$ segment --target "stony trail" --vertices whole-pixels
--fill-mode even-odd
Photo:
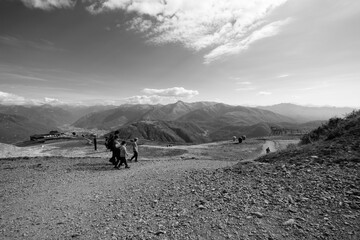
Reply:
[[[88,239],[109,239],[109,232],[114,231],[117,238],[121,239],[123,228],[118,225],[127,223],[134,224],[134,211],[138,214],[146,214],[148,210],[153,210],[152,205],[161,198],[161,191],[174,191],[168,188],[176,185],[189,177],[189,172],[200,170],[213,170],[232,166],[239,160],[247,159],[251,156],[258,153],[261,148],[261,141],[250,142],[239,146],[227,142],[188,146],[174,146],[170,148],[165,147],[141,146],[142,152],[142,161],[135,163],[130,163],[131,169],[114,169],[107,159],[111,154],[100,148],[94,155],[90,145],[87,153],[83,154],[92,157],[78,158],[82,150],[78,148],[72,150],[51,146],[52,152],[45,146],[45,157],[5,159],[0,161],[2,178],[0,194],[1,198],[1,234],[6,239],[69,239],[73,238]],[[51,154],[60,155],[60,153],[73,154],[71,158],[46,156]],[[22,151],[28,154],[29,150]]]
[[[131,168],[116,170],[108,161],[110,153],[101,148],[96,154],[89,149],[81,159],[78,155],[81,151],[79,147],[73,150],[56,148],[57,153],[76,154],[72,157],[44,157],[4,159],[0,161],[0,239],[252,239],[337,239],[340,235],[345,239],[357,239],[359,232],[356,223],[360,216],[358,211],[351,210],[355,205],[345,202],[330,204],[343,204],[341,208],[324,208],[330,199],[337,200],[339,193],[336,184],[324,181],[328,176],[327,168],[315,165],[316,171],[312,172],[308,167],[261,163],[252,161],[256,156],[264,155],[263,150],[270,145],[276,149],[282,149],[292,141],[274,139],[266,141],[262,140],[250,141],[240,144],[226,142],[189,146],[156,147],[141,145],[140,161],[129,163]],[[333,179],[343,186],[350,185],[358,175],[356,168],[336,169],[332,175],[338,177]]]
[[[78,235],[83,239],[97,239],[106,231],[107,226],[100,226],[105,221],[108,225],[119,221],[113,218],[113,213],[107,211],[112,208],[107,206],[116,202],[126,206],[127,211],[135,210],[129,204],[140,207],[143,203],[136,200],[148,191],[153,191],[155,195],[165,184],[170,184],[182,178],[187,171],[199,169],[215,169],[234,165],[231,161],[182,160],[174,161],[146,161],[130,164],[132,169],[123,169],[119,170],[113,169],[110,163],[104,163],[104,159],[64,159],[53,160],[36,160],[32,161],[26,160],[20,160],[16,163],[16,167],[8,163],[6,168],[2,168],[2,180],[7,178],[8,182],[1,192],[2,199],[1,222],[3,237],[10,239],[60,239]],[[148,199],[151,204],[155,199]],[[95,223],[101,224],[93,228]]]

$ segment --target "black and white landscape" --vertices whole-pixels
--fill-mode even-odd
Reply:
[[[360,239],[360,90],[360,2],[352,0],[333,1],[309,0],[1,0],[0,5],[0,239],[224,239],[268,240],[327,239]]]

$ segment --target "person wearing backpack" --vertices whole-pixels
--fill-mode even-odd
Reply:
[[[114,134],[110,134],[109,139],[108,137],[107,145],[106,143],[108,150],[109,148],[112,153],[112,157],[109,159],[109,163],[110,162],[115,165],[116,163],[116,152],[115,141],[115,137],[118,137],[119,133],[118,129],[117,131],[114,132]]]

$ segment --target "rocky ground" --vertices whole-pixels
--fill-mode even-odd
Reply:
[[[276,139],[267,140],[247,140],[243,145],[226,142],[189,146],[158,147],[154,146],[141,146],[140,151],[141,160],[137,163],[130,163],[131,169],[114,170],[108,161],[109,153],[102,149],[95,153],[91,149],[91,145],[81,156],[80,145],[71,150],[65,145],[52,147],[58,157],[42,156],[34,157],[22,156],[15,158],[6,157],[0,161],[1,186],[0,191],[0,235],[4,239],[360,239],[360,201],[358,151],[345,149],[344,152],[335,146],[329,147],[327,153],[323,147],[302,150],[294,145],[290,151],[274,152],[279,148],[284,149],[286,145],[295,141]],[[272,154],[264,155],[264,146],[272,148]],[[332,151],[342,153],[340,163]],[[259,155],[263,156],[255,161],[252,160]]]

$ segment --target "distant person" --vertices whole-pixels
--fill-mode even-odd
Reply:
[[[270,148],[268,147],[267,146],[266,151],[267,154],[270,153]]]
[[[107,148],[112,152],[112,156],[109,160],[109,162],[110,162],[115,165],[116,163],[116,153],[115,155],[116,150],[115,143],[115,139],[118,139],[119,131],[115,131],[114,134],[110,134],[110,136],[108,138],[107,144]]]
[[[241,142],[242,144],[242,140],[243,141],[241,137],[239,137],[238,140],[239,145]]]
[[[138,143],[137,145],[138,138],[134,138],[132,145],[133,149],[133,155],[129,161],[133,161],[132,160],[135,159],[134,161],[137,162],[138,160]]]
[[[236,136],[232,136],[234,137],[232,138],[235,143],[237,137]]]
[[[122,164],[126,165],[125,166],[125,168],[130,168],[127,163],[126,161],[126,157],[129,155],[126,149],[126,143],[127,142],[123,141],[119,144],[118,140],[117,142],[115,146],[116,146],[116,158],[119,160],[116,163],[115,168],[119,169]]]
[[[93,141],[94,146],[94,150],[97,151],[97,139],[95,135]]]

